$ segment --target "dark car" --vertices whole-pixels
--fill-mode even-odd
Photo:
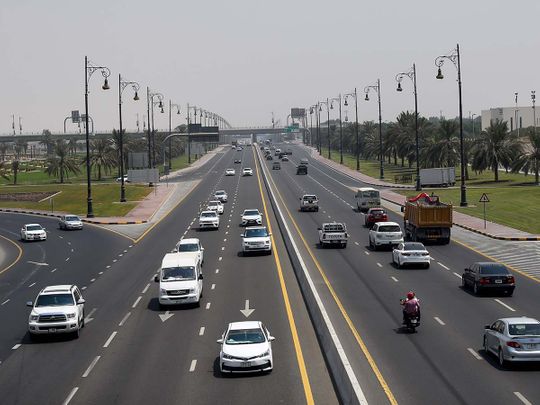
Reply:
[[[365,216],[365,226],[367,227],[371,227],[377,222],[384,222],[388,221],[388,217],[386,211],[382,208],[370,208]]]
[[[307,166],[303,165],[298,165],[297,167],[296,174],[299,175],[307,175]]]
[[[511,297],[515,288],[515,279],[506,266],[500,263],[492,262],[477,262],[472,264],[469,268],[465,268],[462,277],[462,284],[463,288],[472,288],[475,295],[477,295],[484,291],[499,291]]]
[[[273,160],[273,158],[271,154],[267,154],[266,156],[266,160]]]
[[[239,159],[235,159],[234,162],[236,164],[240,164],[241,162],[241,160]]]
[[[273,162],[273,164],[272,169],[275,170],[280,170],[281,168],[280,162],[276,161],[277,162]]]

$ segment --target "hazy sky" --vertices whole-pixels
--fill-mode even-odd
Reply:
[[[453,117],[458,113],[457,75],[453,65],[447,61],[444,67],[445,80],[435,80],[434,58],[452,50],[458,42],[461,46],[464,116],[492,107],[513,105],[515,92],[519,92],[519,105],[530,105],[530,90],[539,90],[540,0],[445,1],[285,0],[262,1],[252,0],[165,0],[161,1],[139,0],[0,0],[0,133],[11,133],[11,114],[22,117],[23,131],[62,130],[64,118],[74,109],[84,110],[84,56],[111,69],[110,91],[101,91],[102,77],[96,72],[90,83],[90,113],[99,131],[118,127],[118,73],[164,94],[165,99],[184,105],[188,102],[220,114],[235,126],[270,124],[272,110],[283,124],[291,107],[306,107],[326,98],[350,91],[356,86],[362,96],[359,111],[360,121],[378,119],[375,97],[369,102],[363,101],[363,88],[381,78],[383,120],[393,120],[400,111],[413,108],[412,84],[406,77],[402,94],[396,92],[395,75],[416,63],[420,114]],[[135,128],[136,114],[145,114],[146,98],[134,103],[129,87],[124,93],[124,127]],[[168,128],[167,114],[156,114],[156,127]],[[174,117],[173,125],[186,121],[183,115]],[[354,117],[353,107],[349,106],[349,119]]]

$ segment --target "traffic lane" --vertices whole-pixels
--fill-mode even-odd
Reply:
[[[13,266],[18,259],[22,252],[22,251],[18,244],[12,240],[11,236],[4,236],[0,229],[0,275],[6,272],[9,268]]]
[[[192,218],[186,216],[182,209],[190,206],[192,212],[198,210],[200,200],[205,199],[209,189],[214,185],[215,179],[202,181],[200,186],[192,192],[194,198],[187,199],[164,221],[160,223],[127,254],[111,260],[101,269],[95,266],[95,260],[101,260],[95,251],[90,252],[78,269],[89,274],[94,271],[103,271],[104,275],[91,284],[83,294],[87,300],[86,309],[91,312],[95,310],[93,316],[95,320],[85,328],[80,339],[75,342],[55,345],[45,344],[28,344],[26,339],[2,365],[2,372],[0,376],[0,392],[7,392],[11,395],[6,398],[6,402],[19,400],[31,403],[32,399],[45,393],[51,398],[51,402],[60,403],[67,394],[67,386],[84,372],[93,358],[96,348],[101,347],[108,331],[118,324],[117,316],[126,313],[125,309],[131,307],[134,302],[128,302],[126,297],[137,299],[139,287],[147,277],[146,269],[153,269],[161,263],[162,251],[155,248],[163,245],[163,239],[173,245],[179,239],[178,226],[182,224],[187,227]],[[62,359],[64,367],[54,367],[58,358]],[[39,376],[38,382],[34,381],[34,370]],[[66,386],[58,383],[59,379],[66,382]],[[50,339],[63,343],[64,339]],[[21,377],[20,370],[26,370]],[[26,321],[27,313],[22,317]]]
[[[382,260],[377,261],[377,262],[372,264],[373,268],[380,268],[379,266],[385,265],[385,266],[390,268],[393,269],[393,268],[388,262],[389,259],[391,262],[391,254],[388,252],[384,253],[380,252],[367,252],[371,254],[381,253]],[[431,297],[426,297],[422,291],[421,287],[420,289],[420,296],[424,298],[427,302],[437,302],[439,297],[443,296],[443,292],[437,291],[437,293],[433,294],[435,296]],[[419,285],[422,280],[406,280],[410,283],[408,288],[416,288],[416,291],[419,291]],[[467,325],[465,329],[473,331],[475,330],[474,326],[474,322],[476,322],[477,326],[477,330],[478,329],[478,325],[480,325],[480,329],[484,323],[482,323],[481,319],[479,324],[478,322],[478,318],[476,318],[476,321],[473,321],[473,325]],[[500,309],[495,307],[497,306],[488,304],[487,306],[488,312],[492,313],[492,315]],[[462,308],[462,310],[466,311],[461,313],[467,313],[467,311],[470,312],[470,310],[466,304],[464,308]],[[470,338],[469,341],[469,346],[471,343],[471,341],[476,341],[474,336],[467,336]],[[448,302],[452,302],[452,299],[459,299],[459,297],[454,297],[450,298],[449,296],[448,301]],[[509,390],[505,390],[501,395],[508,395]],[[452,277],[455,277],[452,275],[448,275],[448,278],[450,278],[450,283],[453,282]],[[438,285],[439,281],[438,279],[434,281],[433,282],[434,285]],[[431,291],[432,290],[431,285],[429,288],[423,290],[427,291]],[[397,280],[394,282],[401,281],[402,281],[400,277],[399,281],[395,276],[390,276],[395,278]],[[419,273],[418,272],[414,273],[413,272],[409,272],[409,274],[414,274],[418,275]],[[457,288],[453,290],[458,293],[460,292]],[[331,262],[334,263],[334,266],[339,268],[342,266],[336,266],[334,261]],[[290,204],[294,204],[296,203],[293,199]],[[336,210],[341,211],[340,207]],[[339,203],[339,207],[343,204]],[[317,241],[315,240],[312,242],[314,243]],[[421,276],[419,277],[423,278],[425,277]],[[445,319],[448,321],[448,318]],[[395,274],[399,273],[399,271]],[[444,339],[444,335],[442,338]],[[465,352],[463,351],[463,353],[467,353]],[[338,202],[335,203],[338,204]],[[366,249],[365,252],[367,251]],[[470,328],[468,327],[471,326]],[[480,336],[481,338],[481,333]]]
[[[158,394],[168,403],[180,396],[188,403],[201,403],[218,402],[230,397],[233,402],[251,402],[271,394],[276,384],[269,383],[280,372],[255,379],[251,378],[215,380],[216,368],[215,359],[219,349],[215,341],[222,333],[227,321],[243,317],[239,313],[244,307],[243,299],[239,299],[246,290],[255,293],[250,306],[255,302],[256,312],[263,312],[265,307],[259,307],[256,303],[268,288],[267,278],[274,273],[268,267],[270,256],[261,256],[250,258],[238,257],[237,248],[239,244],[235,233],[231,240],[230,232],[236,232],[237,224],[229,218],[226,225],[222,225],[219,232],[195,232],[191,230],[187,235],[200,237],[205,247],[205,289],[203,302],[200,309],[173,309],[174,316],[165,322],[165,332],[159,329],[152,335],[158,343],[152,346],[152,354],[141,353],[143,359],[156,359],[157,364],[163,358],[170,358],[170,353],[155,353],[154,348],[160,347],[166,350],[168,346],[158,342],[176,341],[189,353],[197,357],[190,360],[189,356],[178,361],[174,361],[159,367],[159,383],[148,385],[156,388],[159,392],[147,391],[142,395],[150,400]],[[134,375],[127,378],[123,376],[113,385],[116,387],[125,380],[126,389],[116,390],[123,393],[121,402],[132,400],[129,388],[134,378],[147,382],[156,377],[151,372],[157,368],[150,366],[132,368]],[[80,389],[76,397],[83,403],[95,401],[95,397],[87,396],[93,392],[92,385],[101,384],[97,382]],[[102,369],[123,362],[107,356],[107,363],[102,363]],[[257,205],[256,199],[243,197],[241,192],[236,199],[245,200],[248,204]],[[185,331],[191,331],[187,343],[178,338]],[[259,273],[254,287],[248,281],[253,278],[254,267]],[[243,263],[245,259],[254,259],[258,261],[256,267],[251,263]],[[268,325],[273,334],[279,333],[279,328]],[[134,326],[145,322],[135,322],[135,318],[131,318],[129,325]],[[208,390],[208,382],[219,389]],[[107,401],[107,396],[100,396],[98,402]],[[243,178],[241,182],[250,182],[253,178]],[[121,335],[137,337],[135,332]],[[132,399],[141,401],[140,393]],[[106,377],[96,373],[95,379]],[[234,204],[234,197],[225,205]],[[208,248],[220,246],[226,250]],[[169,370],[171,363],[175,366],[175,370]],[[183,362],[182,371],[176,367]],[[289,394],[285,392],[285,398],[292,398]],[[191,318],[195,312],[200,317]],[[275,312],[268,307],[271,316]],[[128,346],[140,346],[132,342]],[[112,372],[113,378],[120,373]],[[152,307],[152,298],[147,304]],[[279,352],[276,356],[276,362],[279,361]],[[161,333],[171,333],[163,337]],[[285,358],[294,358],[293,354]],[[250,394],[255,396],[250,401]],[[164,393],[162,387],[167,387]],[[250,193],[253,197],[258,194]]]

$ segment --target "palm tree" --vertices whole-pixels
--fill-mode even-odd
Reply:
[[[425,156],[428,156],[434,166],[450,167],[455,166],[459,158],[459,138],[456,136],[459,128],[458,123],[454,120],[443,120],[440,121],[438,131],[434,134],[435,136],[430,138],[428,145],[425,145],[424,152]]]
[[[13,185],[16,185],[17,183],[17,178],[20,165],[20,164],[19,160],[16,159],[11,162],[11,168],[13,175]]]
[[[523,145],[521,152],[516,160],[513,161],[512,166],[512,171],[517,172],[522,171],[526,174],[533,171],[535,175],[535,185],[539,185],[540,181],[539,175],[540,167],[539,169],[540,159],[540,134],[537,134],[532,128],[528,128],[527,133],[528,143],[522,141]]]
[[[70,154],[75,155],[77,151],[78,143],[76,138],[75,137],[71,137],[68,142],[68,149],[70,153]]]
[[[68,144],[62,140],[58,140],[55,145],[54,150],[54,156],[47,159],[45,172],[50,176],[60,177],[60,183],[64,183],[64,178],[69,177],[69,173],[80,173],[79,162],[74,158],[69,155],[69,151]]]
[[[47,155],[51,154],[53,150],[54,145],[54,141],[52,139],[52,135],[50,131],[48,130],[43,130],[42,139],[39,143],[44,146],[45,146]]]
[[[112,147],[109,139],[94,139],[91,143],[92,152],[90,158],[90,164],[91,168],[97,167],[98,181],[102,180],[102,169],[106,172],[110,172],[111,168],[115,167],[116,159],[115,155],[116,153]]]
[[[509,133],[506,121],[495,120],[485,131],[483,131],[475,142],[473,154],[472,169],[478,171],[483,171],[489,169],[493,171],[495,182],[499,181],[499,167],[508,166],[520,151],[521,145],[517,138]]]

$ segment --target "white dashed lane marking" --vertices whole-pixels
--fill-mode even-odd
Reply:
[[[195,371],[197,363],[197,360],[196,359],[192,360],[192,361],[190,365],[189,371],[191,372]]]
[[[482,358],[475,350],[471,348],[467,348],[468,351],[478,360],[482,360]]]
[[[495,301],[506,308],[513,312],[517,311],[502,301],[498,299],[494,299],[494,301]]]
[[[88,377],[88,376],[99,360],[101,356],[96,356],[92,362],[82,376],[84,378]]]
[[[117,331],[114,331],[107,340],[103,346],[103,348],[107,348],[110,344],[116,335],[117,333]]]
[[[396,277],[392,276],[391,279],[396,282],[398,282],[398,279]]]
[[[440,262],[437,262],[440,266],[447,270],[450,270],[449,267],[446,266]]]
[[[136,300],[132,306],[132,308],[135,308],[142,298],[142,296],[139,296]]]
[[[67,398],[65,400],[62,404],[63,405],[68,405],[75,395],[79,388],[78,387],[74,387],[71,391]]]
[[[214,290],[216,285],[214,284],[211,285],[211,290]]]
[[[206,305],[205,309],[208,310],[210,309],[211,303],[212,302],[208,302]]]
[[[434,318],[439,324],[444,326],[446,324],[438,317],[434,317]]]
[[[205,327],[203,327],[205,326],[201,327],[199,332],[199,336],[203,336],[205,331]]]
[[[17,344],[13,346],[12,349],[13,350],[17,350],[20,346],[21,348],[21,344]]]
[[[120,322],[118,326],[123,326],[131,314],[131,312],[128,312]]]
[[[523,404],[528,405],[534,405],[529,401],[519,392],[513,392],[514,394]]]
[[[0,306],[2,306],[6,304],[11,300],[9,299],[6,300],[0,304]]]
[[[462,279],[462,276],[455,272],[453,272],[454,275],[459,278]]]
[[[149,288],[151,284],[149,282],[143,290],[142,289],[142,294],[145,294]]]

